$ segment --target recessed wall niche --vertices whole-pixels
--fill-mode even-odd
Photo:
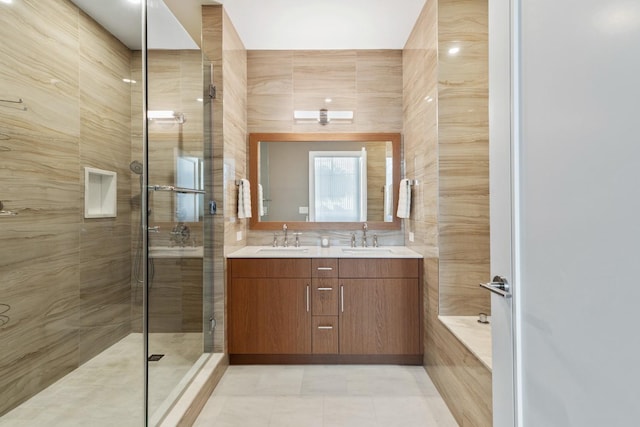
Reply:
[[[108,171],[89,167],[85,167],[84,218],[94,218],[117,217],[117,173],[114,171]]]

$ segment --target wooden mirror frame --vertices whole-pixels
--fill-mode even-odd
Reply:
[[[259,142],[293,142],[336,141],[354,141],[358,142],[377,141],[388,141],[392,142],[393,168],[393,204],[392,208],[393,218],[392,222],[376,221],[366,221],[370,229],[383,230],[399,230],[401,226],[401,221],[395,214],[397,206],[400,177],[401,153],[401,135],[397,133],[251,133],[249,137],[249,180],[252,189],[251,193],[252,213],[250,220],[250,230],[281,230],[285,222],[291,230],[357,230],[361,229],[363,222],[315,222],[293,221],[259,221],[258,207],[259,159]]]

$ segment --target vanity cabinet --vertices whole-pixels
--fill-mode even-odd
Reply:
[[[339,263],[340,279],[340,350],[341,354],[382,355],[403,354],[412,355],[421,354],[420,323],[420,300],[419,264],[417,259],[341,259]]]
[[[422,357],[421,324],[420,259],[371,258],[232,258],[228,262],[228,320],[229,352],[232,363],[421,363]]]
[[[228,318],[229,354],[311,354],[311,329],[310,284],[311,261],[306,259],[235,259],[229,263],[228,273],[231,281],[228,291],[229,295]]]
[[[312,260],[312,336],[312,354],[339,354],[338,294],[339,285],[338,274],[338,260],[331,258],[318,258]]]

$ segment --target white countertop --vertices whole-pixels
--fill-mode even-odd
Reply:
[[[285,247],[257,246],[248,246],[227,255],[227,258],[424,258],[420,254],[404,246],[385,246],[376,248],[372,247],[365,248],[359,247],[354,248],[342,246],[324,248],[317,246]]]

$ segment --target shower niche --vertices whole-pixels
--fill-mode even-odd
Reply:
[[[89,167],[85,167],[84,211],[84,218],[104,218],[117,216],[117,172],[104,170]]]

